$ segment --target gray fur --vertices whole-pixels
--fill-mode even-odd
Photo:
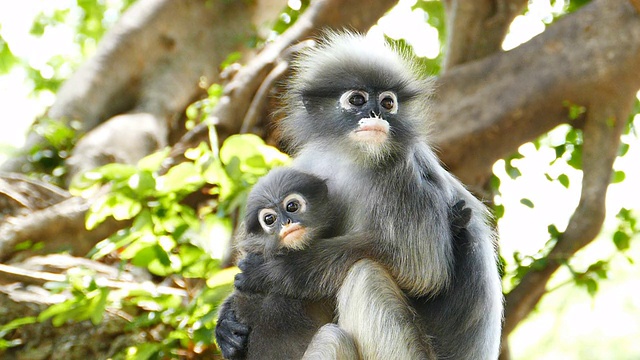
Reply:
[[[333,320],[334,299],[322,299],[315,301],[297,299],[273,293],[260,294],[244,292],[236,290],[225,301],[220,309],[218,324],[216,328],[216,338],[224,356],[231,359],[301,359],[309,343],[320,327]],[[290,168],[280,168],[272,171],[255,185],[248,197],[246,216],[237,238],[237,248],[243,254],[260,255],[269,258],[298,248],[298,245],[290,246],[283,244],[277,230],[269,233],[261,225],[258,219],[261,210],[265,208],[272,209],[281,217],[276,223],[274,229],[285,218],[301,224],[311,240],[316,237],[330,237],[334,235],[332,225],[341,228],[338,218],[342,215],[339,207],[333,206],[328,197],[325,181],[315,176]],[[288,214],[283,202],[290,194],[300,194],[306,202],[306,210]],[[346,351],[343,343],[335,348],[339,351]]]
[[[348,360],[356,360],[360,359],[355,343],[350,335],[342,329],[337,324],[327,324],[320,328],[313,338],[302,358],[304,360],[327,360],[331,359]]]
[[[327,178],[330,196],[345,203],[348,215],[345,235],[329,239],[315,239],[308,249],[272,259],[253,267],[244,267],[235,286],[254,291],[265,289],[293,297],[316,300],[330,296],[341,296],[338,314],[341,327],[364,330],[352,334],[361,352],[368,351],[374,332],[379,349],[407,347],[407,336],[436,354],[424,356],[441,359],[497,359],[499,351],[502,310],[502,295],[493,235],[486,207],[467,191],[461,183],[442,168],[427,139],[430,81],[418,78],[407,59],[383,42],[348,34],[329,34],[320,46],[302,55],[296,63],[296,72],[287,91],[282,130],[295,155],[294,167]],[[385,113],[375,102],[351,109],[339,101],[342,95],[352,90],[367,91],[371,100],[385,91],[392,91],[398,98],[398,113]],[[388,138],[383,144],[355,143],[350,135],[359,128],[359,121],[373,115],[389,122]],[[377,318],[367,320],[379,324],[392,323],[409,311],[416,314],[416,321],[405,328],[371,329],[368,333],[366,320],[353,318],[345,306],[351,304],[377,303],[369,313]],[[391,276],[377,284],[366,276],[359,276],[356,263],[367,257],[382,266]],[[453,232],[451,208],[461,199],[471,211],[471,219],[460,233]],[[376,285],[391,290],[392,279],[401,288],[410,307],[402,310],[403,295],[367,298],[377,293]],[[346,280],[361,290],[354,294],[346,286]],[[372,354],[369,358],[386,358]]]

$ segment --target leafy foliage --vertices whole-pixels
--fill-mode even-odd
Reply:
[[[78,139],[78,134],[74,122],[69,126],[60,121],[56,121],[46,118],[40,118],[33,126],[34,132],[41,136],[46,141],[37,144],[29,150],[28,159],[30,167],[28,171],[44,180],[60,186],[64,183],[64,177],[68,171],[65,165],[65,161],[69,156]]]
[[[137,314],[130,321],[129,331],[146,331],[160,334],[146,343],[130,347],[121,357],[127,359],[181,358],[187,353],[202,354],[215,352],[213,331],[217,314],[217,307],[230,291],[233,272],[220,270],[220,260],[212,255],[211,249],[226,244],[232,232],[233,221],[241,210],[252,185],[272,168],[286,164],[289,160],[288,156],[267,145],[256,135],[235,135],[226,140],[218,153],[204,143],[186,152],[187,161],[177,165],[162,173],[162,163],[168,153],[167,149],[146,157],[136,165],[110,164],[85,173],[74,182],[71,190],[76,195],[88,195],[108,184],[110,190],[93,204],[86,218],[86,228],[94,228],[109,217],[119,220],[131,221],[131,225],[97,244],[89,255],[96,260],[107,256],[147,269],[151,274],[161,277],[169,277],[185,291],[168,293],[153,291],[155,286],[128,287],[113,291],[109,285],[85,269],[70,271],[66,281],[59,283],[49,283],[47,287],[52,293],[70,292],[68,300],[51,306],[39,315],[38,321],[51,320],[54,326],[60,326],[70,321],[88,320],[95,324],[102,321],[106,309],[120,309]],[[194,210],[187,202],[189,196],[202,196],[206,198],[205,205]],[[12,327],[7,324],[5,334]]]
[[[0,35],[0,74],[9,72],[14,65],[18,63],[18,59],[14,56],[9,47],[6,41]]]

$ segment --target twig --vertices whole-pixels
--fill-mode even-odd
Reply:
[[[39,271],[35,271],[4,264],[0,264],[0,279],[5,280],[4,282],[21,282],[27,284],[42,285],[48,282],[64,282],[68,278],[65,275]],[[169,295],[175,295],[183,297],[187,297],[187,292],[181,289],[171,287],[156,285],[149,282],[145,282],[141,284],[121,281],[116,281],[100,277],[100,283],[109,288],[129,291],[134,290],[144,290],[154,294]]]

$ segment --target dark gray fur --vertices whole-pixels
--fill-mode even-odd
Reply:
[[[429,82],[416,76],[409,61],[382,41],[348,34],[329,34],[322,44],[302,55],[296,64],[296,72],[286,95],[286,116],[282,122],[283,134],[295,153],[294,167],[327,178],[330,195],[347,203],[347,229],[355,234],[314,240],[309,249],[265,260],[258,257],[248,257],[241,267],[243,271],[235,280],[239,289],[258,292],[267,290],[292,297],[313,300],[339,295],[343,284],[353,266],[361,259],[368,258],[387,269],[417,316],[415,326],[426,338],[421,358],[466,359],[497,359],[499,351],[502,314],[502,295],[497,266],[494,238],[486,208],[443,168],[427,141]],[[388,139],[381,145],[359,146],[349,136],[362,118],[380,117],[389,123]],[[385,112],[376,100],[359,108],[340,105],[340,97],[348,90],[363,91],[373,100],[388,90],[397,95],[398,108],[396,113]],[[376,340],[357,338],[370,336],[368,323],[361,321],[350,326],[363,329],[354,339],[362,349],[363,344],[374,344],[383,350],[405,347],[407,342],[399,335]],[[468,224],[462,229],[452,225],[460,215],[452,212],[461,199],[471,211]],[[372,302],[354,293],[349,300],[365,307]],[[371,316],[386,317],[383,306],[370,311]],[[362,276],[363,289],[376,285]],[[388,328],[384,334],[400,333],[404,329]],[[343,309],[338,306],[339,325]],[[393,301],[405,301],[403,295]]]
[[[216,334],[216,338],[224,356],[229,359],[300,359],[314,336],[321,326],[332,321],[335,304],[334,299],[301,300],[273,293],[259,294],[236,291],[222,304]],[[276,210],[281,217],[290,216],[305,226],[311,239],[334,236],[336,230],[343,229],[340,220],[343,216],[338,205],[334,205],[328,198],[328,191],[325,181],[315,176],[290,168],[279,168],[272,171],[255,185],[248,198],[246,214],[242,232],[238,238],[238,249],[244,254],[249,253],[270,258],[277,255],[285,255],[290,250],[281,244],[277,233],[267,234],[258,221],[258,216],[261,209],[267,208]],[[301,214],[286,214],[282,205],[283,200],[291,193],[301,194],[307,201],[307,210]]]

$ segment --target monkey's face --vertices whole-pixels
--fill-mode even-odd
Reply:
[[[359,161],[371,164],[381,164],[397,155],[406,153],[406,148],[420,133],[415,129],[416,121],[420,114],[411,114],[411,108],[408,104],[414,97],[413,90],[403,86],[401,81],[390,81],[387,77],[393,78],[392,74],[379,74],[380,69],[367,69],[367,73],[333,74],[339,81],[327,82],[320,88],[310,90],[302,95],[302,100],[306,114],[306,129],[309,133],[307,138],[325,143],[329,146],[341,148],[346,156],[352,156]]]
[[[307,244],[308,238],[308,231],[305,225],[305,215],[307,215],[307,200],[301,194],[293,193],[285,196],[279,203],[275,203],[274,206],[260,209],[258,213],[258,221],[265,233],[277,238],[279,246],[290,249],[302,249]]]
[[[423,138],[427,133],[425,123],[428,98],[431,88],[429,80],[418,75],[418,67],[400,51],[396,51],[382,39],[351,34],[329,34],[319,46],[303,52],[295,62],[294,72],[286,93],[284,110],[287,115],[281,122],[283,136],[291,144],[292,150],[311,144],[337,149],[345,156],[367,164],[377,166],[385,164],[390,160],[403,158],[418,138]]]
[[[328,190],[325,180],[309,174],[290,168],[279,168],[273,170],[259,181],[252,190],[247,201],[247,210],[245,220],[246,229],[254,238],[261,239],[261,245],[265,254],[274,253],[281,249],[302,250],[310,240],[327,234],[327,230],[332,226],[333,213],[338,211],[328,199]]]
[[[398,102],[396,93],[392,91],[380,91],[348,90],[341,95],[339,101],[340,107],[346,116],[350,120],[348,124],[351,128],[348,133],[348,139],[364,151],[376,155],[380,153],[386,152],[390,142],[390,121],[398,111]]]

